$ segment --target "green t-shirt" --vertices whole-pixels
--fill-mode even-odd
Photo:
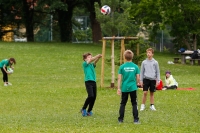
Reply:
[[[0,68],[3,68],[4,64],[5,66],[9,66],[9,60],[7,59],[5,59],[1,61],[0,64]]]
[[[135,64],[132,62],[127,62],[123,64],[122,64],[119,69],[118,74],[121,74],[122,76],[121,91],[122,92],[129,92],[134,91],[138,89],[137,86],[137,82],[136,75],[140,73],[139,67]]]
[[[96,74],[95,69],[96,65],[95,67],[94,63],[89,63],[88,65],[86,61],[84,61],[83,64],[82,64],[85,76],[84,80],[87,81],[95,81],[96,83]]]

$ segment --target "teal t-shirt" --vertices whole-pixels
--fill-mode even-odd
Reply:
[[[82,64],[85,76],[84,80],[87,81],[95,81],[96,83],[96,74],[95,69],[96,65],[95,67],[94,63],[89,63],[88,65],[86,61],[84,61],[83,64]]]
[[[5,66],[9,66],[9,60],[7,59],[5,59],[1,61],[0,64],[0,68],[3,68],[4,64]]]
[[[118,74],[121,74],[122,76],[121,91],[122,92],[129,92],[134,91],[138,89],[137,86],[137,82],[136,75],[140,73],[139,67],[135,64],[132,62],[127,62],[123,64],[122,64],[119,69]]]

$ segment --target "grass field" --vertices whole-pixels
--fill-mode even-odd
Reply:
[[[85,44],[44,43],[6,43],[0,42],[0,60],[11,57],[15,57],[17,62],[14,73],[9,76],[9,81],[14,85],[3,87],[3,81],[0,85],[0,132],[5,133],[36,133],[40,132],[51,133],[129,133],[138,132],[142,133],[147,132],[172,133],[181,133],[185,132],[192,133],[196,133],[200,132],[199,123],[200,125],[200,99],[199,95],[200,89],[200,66],[192,66],[188,63],[187,65],[177,64],[167,64],[167,62],[177,55],[166,53],[155,53],[155,58],[159,62],[161,73],[161,79],[164,80],[164,72],[169,69],[179,84],[179,88],[196,88],[192,91],[182,90],[157,91],[155,94],[155,106],[158,111],[152,112],[149,108],[149,95],[147,102],[145,111],[139,113],[141,125],[134,125],[131,113],[131,106],[130,101],[127,103],[124,124],[117,124],[118,113],[120,98],[116,93],[116,90],[106,88],[110,85],[111,71],[110,65],[105,64],[105,88],[98,87],[98,96],[93,111],[94,115],[90,117],[82,117],[80,110],[87,95],[85,89],[83,78],[82,61],[82,54],[85,52],[92,52],[94,55],[102,52],[101,45]],[[97,84],[100,85],[100,81],[101,59],[96,68],[97,74]],[[141,105],[142,91],[138,89],[138,105]],[[110,48],[107,48],[106,54],[106,58],[110,59]],[[116,77],[118,67],[116,65]]]

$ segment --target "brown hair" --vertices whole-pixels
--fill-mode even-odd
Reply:
[[[16,60],[14,58],[10,58],[9,61],[13,61],[14,64],[16,64]]]
[[[153,55],[154,53],[154,49],[152,48],[148,48],[146,51],[146,52],[151,51]]]
[[[86,53],[84,54],[83,55],[83,60],[85,60],[89,55],[93,55],[90,53]]]
[[[131,61],[133,58],[134,54],[131,50],[127,50],[124,52],[124,56],[127,61]]]

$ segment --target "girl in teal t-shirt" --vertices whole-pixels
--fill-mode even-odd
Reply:
[[[16,64],[16,62],[14,58],[8,58],[10,59],[5,59],[0,62],[0,68],[2,72],[3,76],[4,87],[5,86],[12,85],[12,84],[8,82],[8,74],[10,74],[7,70],[8,65],[11,69],[14,69],[13,64]]]

